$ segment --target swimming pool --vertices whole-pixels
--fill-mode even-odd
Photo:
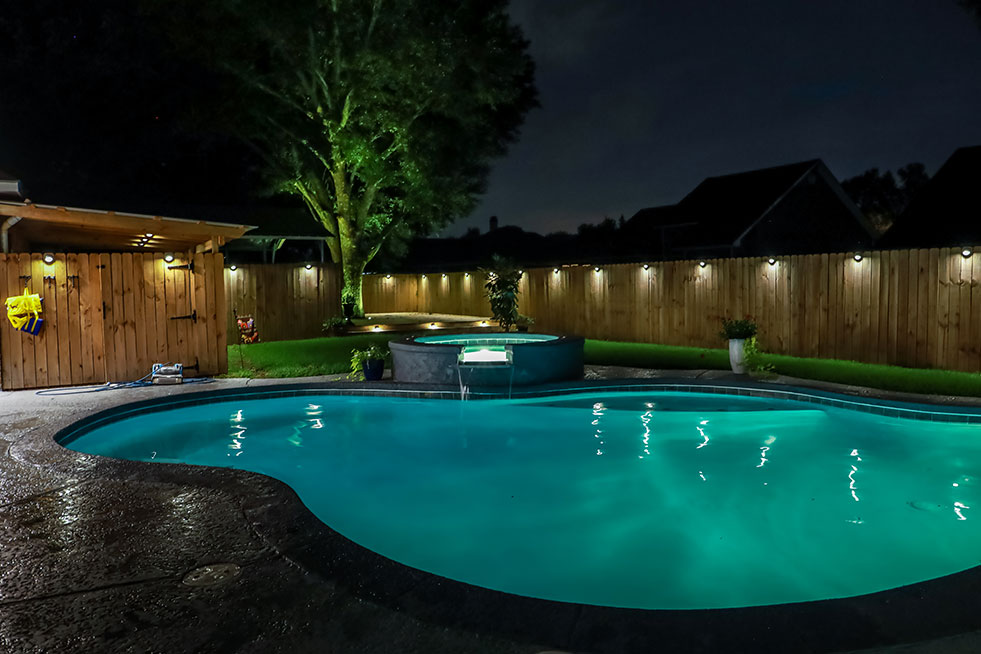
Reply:
[[[526,596],[608,606],[643,608],[714,608],[761,605],[857,595],[929,579],[976,566],[981,533],[974,515],[981,450],[978,424],[927,422],[796,401],[708,394],[645,391],[470,402],[323,395],[232,400],[129,415],[70,435],[65,446],[84,452],[144,461],[196,463],[254,470],[286,481],[321,520],[358,544],[407,565],[469,583]]]

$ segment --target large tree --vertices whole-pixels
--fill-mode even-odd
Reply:
[[[295,0],[282,9],[277,4],[254,0],[227,0],[214,3],[168,2],[163,8],[183,49],[202,52],[214,68],[226,74],[227,121],[261,154],[274,190],[299,197],[332,235],[327,242],[332,258],[343,270],[345,296],[355,301],[357,314],[362,314],[361,274],[386,241],[430,232],[471,211],[484,188],[490,165],[516,137],[524,116],[536,103],[532,62],[520,30],[508,18],[506,0]]]
[[[880,233],[884,233],[892,224],[895,219],[905,208],[912,197],[929,179],[922,163],[911,163],[898,169],[897,174],[900,180],[899,185],[891,170],[880,174],[877,168],[866,170],[861,174],[843,181],[840,185]]]

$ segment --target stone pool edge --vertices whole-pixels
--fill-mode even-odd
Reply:
[[[830,651],[862,649],[938,638],[981,628],[981,618],[970,608],[981,591],[981,568],[874,594],[843,599],[736,609],[655,611],[579,605],[517,596],[446,579],[398,564],[345,539],[315,518],[285,483],[255,473],[177,464],[154,464],[115,460],[72,452],[55,443],[58,435],[136,410],[260,395],[301,395],[319,392],[432,397],[459,400],[459,390],[390,383],[289,383],[196,392],[121,404],[90,414],[45,436],[46,443],[34,438],[22,453],[28,460],[46,451],[48,463],[94,475],[221,487],[239,494],[257,532],[276,550],[323,579],[337,581],[357,595],[425,621],[465,630],[576,651],[650,651],[655,647],[693,651]],[[804,396],[821,405],[862,404],[861,410],[926,411],[970,423],[981,411],[981,406],[923,401],[913,408],[899,407],[900,402],[836,393],[827,390],[735,379],[603,380],[561,383],[513,393],[514,397],[534,397],[594,390],[691,390],[770,397]],[[261,501],[249,496],[261,486]],[[269,502],[270,486],[278,500]],[[471,397],[488,397],[476,391]]]

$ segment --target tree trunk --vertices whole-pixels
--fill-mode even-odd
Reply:
[[[364,317],[365,314],[364,309],[362,289],[363,274],[366,264],[364,260],[355,260],[350,257],[344,257],[342,264],[342,272],[343,278],[342,297],[353,297],[355,304],[353,317]]]

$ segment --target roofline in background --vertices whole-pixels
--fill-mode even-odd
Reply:
[[[769,205],[766,210],[763,211],[758,218],[753,221],[731,244],[735,247],[740,247],[742,239],[746,237],[749,232],[760,222],[795,188],[808,176],[821,161],[816,159],[815,162],[805,170],[793,184],[792,184]]]

